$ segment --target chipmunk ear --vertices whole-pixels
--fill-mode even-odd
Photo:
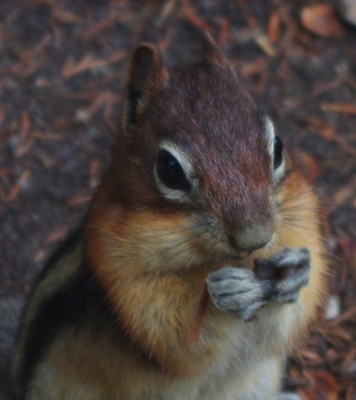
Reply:
[[[168,72],[164,64],[160,50],[154,45],[144,43],[137,47],[132,56],[129,68],[124,94],[121,118],[122,125],[126,131],[130,132],[143,121],[153,96],[168,82]]]
[[[202,38],[201,51],[203,59],[204,60],[213,65],[220,68],[231,68],[231,65],[228,60],[211,35],[206,31],[202,31]]]

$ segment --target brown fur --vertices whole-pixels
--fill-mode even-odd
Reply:
[[[212,49],[208,42],[203,54],[206,58],[198,65],[177,71],[168,71],[164,69],[165,78],[160,80],[155,77],[155,84],[163,82],[158,100],[153,96],[145,121],[139,125],[126,148],[120,137],[113,153],[112,168],[91,209],[87,233],[88,254],[96,274],[107,292],[127,332],[137,347],[148,354],[165,370],[179,376],[195,375],[211,362],[219,351],[219,341],[224,334],[224,326],[229,320],[210,304],[200,340],[193,344],[190,337],[208,273],[229,262],[219,252],[226,249],[220,237],[239,231],[244,226],[271,216],[268,190],[271,184],[268,174],[268,159],[261,133],[262,123],[254,104],[239,80],[218,51]],[[286,181],[276,192],[281,201],[289,202],[285,210],[273,211],[283,218],[295,219],[296,224],[274,221],[277,237],[275,246],[268,250],[258,250],[244,262],[252,268],[254,258],[266,257],[283,247],[305,247],[317,250],[313,256],[316,266],[312,271],[311,286],[302,291],[302,298],[306,305],[302,323],[294,329],[289,342],[306,326],[309,318],[313,315],[325,285],[321,270],[323,262],[320,252],[322,246],[318,225],[317,200],[299,174],[291,171]],[[202,183],[202,191],[198,206],[208,215],[214,213],[223,227],[214,238],[206,238],[206,243],[198,239],[194,224],[196,203],[188,207],[169,203],[158,196],[152,178],[155,149],[159,140],[167,136],[179,143],[194,161],[195,171]],[[218,250],[216,254],[210,254],[209,249],[212,244]],[[163,67],[160,60],[155,73],[161,73]],[[209,331],[209,340],[204,333]]]
[[[82,248],[83,255],[113,310],[115,321],[124,337],[113,345],[108,327],[99,326],[95,331],[95,321],[63,331],[55,340],[40,364],[32,383],[35,393],[53,385],[58,388],[55,398],[69,398],[72,393],[77,393],[77,400],[116,398],[129,399],[193,399],[216,399],[217,393],[226,399],[242,398],[272,398],[279,386],[282,360],[309,324],[322,300],[326,285],[323,248],[319,226],[318,200],[286,154],[288,170],[280,182],[273,181],[263,118],[232,68],[210,37],[205,36],[201,59],[196,65],[177,70],[166,68],[158,49],[151,45],[142,45],[135,52],[129,69],[121,116],[121,128],[113,149],[111,165],[92,203],[85,223]],[[218,309],[206,295],[206,277],[225,265],[243,266],[253,269],[255,258],[267,258],[286,247],[307,248],[311,251],[312,263],[309,285],[302,289],[298,303],[269,305],[258,311],[255,321],[246,323],[232,314]],[[159,144],[164,138],[177,145],[194,167],[194,178],[199,184],[183,203],[166,199],[155,183],[153,174]],[[274,233],[273,244],[257,250],[243,260],[236,261],[229,237],[257,224],[270,224]],[[30,303],[25,331],[30,328],[31,314],[35,315],[43,293],[48,294],[61,281],[59,268],[40,286]],[[73,269],[63,266],[67,281]],[[79,385],[82,380],[90,383],[87,389]],[[25,347],[26,340],[20,340],[21,347]],[[21,364],[21,350],[16,363]],[[54,365],[55,376],[50,374]]]

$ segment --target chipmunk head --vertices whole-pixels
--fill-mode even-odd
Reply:
[[[192,228],[208,251],[240,257],[266,245],[271,241],[274,232],[275,210],[274,192],[283,174],[285,164],[281,140],[275,134],[271,121],[260,112],[240,81],[232,67],[209,35],[204,34],[201,60],[194,65],[175,69],[165,67],[159,48],[148,44],[140,45],[134,53],[130,65],[121,114],[121,132],[113,153],[112,171],[119,182],[117,195],[122,202],[138,208],[149,208],[160,213],[189,215]]]

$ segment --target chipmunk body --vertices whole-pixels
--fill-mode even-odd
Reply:
[[[83,225],[52,258],[39,279],[29,300],[20,329],[14,361],[14,399],[73,399],[80,400],[123,399],[128,400],[247,399],[273,399],[279,391],[284,359],[315,314],[325,288],[325,264],[319,228],[317,199],[283,148],[270,120],[259,112],[226,59],[209,36],[204,35],[201,62],[181,69],[167,69],[158,49],[151,45],[142,45],[136,49],[131,61],[122,108],[120,134],[113,148],[111,164],[95,196]]]

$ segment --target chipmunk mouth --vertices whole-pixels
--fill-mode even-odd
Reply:
[[[254,251],[242,251],[236,254],[227,254],[227,256],[229,259],[236,260],[241,260],[245,259],[250,256],[250,254]]]
[[[249,257],[251,255],[252,251],[242,251],[244,252],[234,253],[235,254],[229,253],[222,253],[219,258],[220,260],[224,264],[238,265],[242,265]]]
[[[232,253],[226,253],[225,255],[230,262],[246,260],[248,258],[255,252],[272,247],[276,240],[276,236],[274,232],[273,234],[270,241],[263,246],[249,249],[250,250],[238,250],[237,248],[236,252]]]

